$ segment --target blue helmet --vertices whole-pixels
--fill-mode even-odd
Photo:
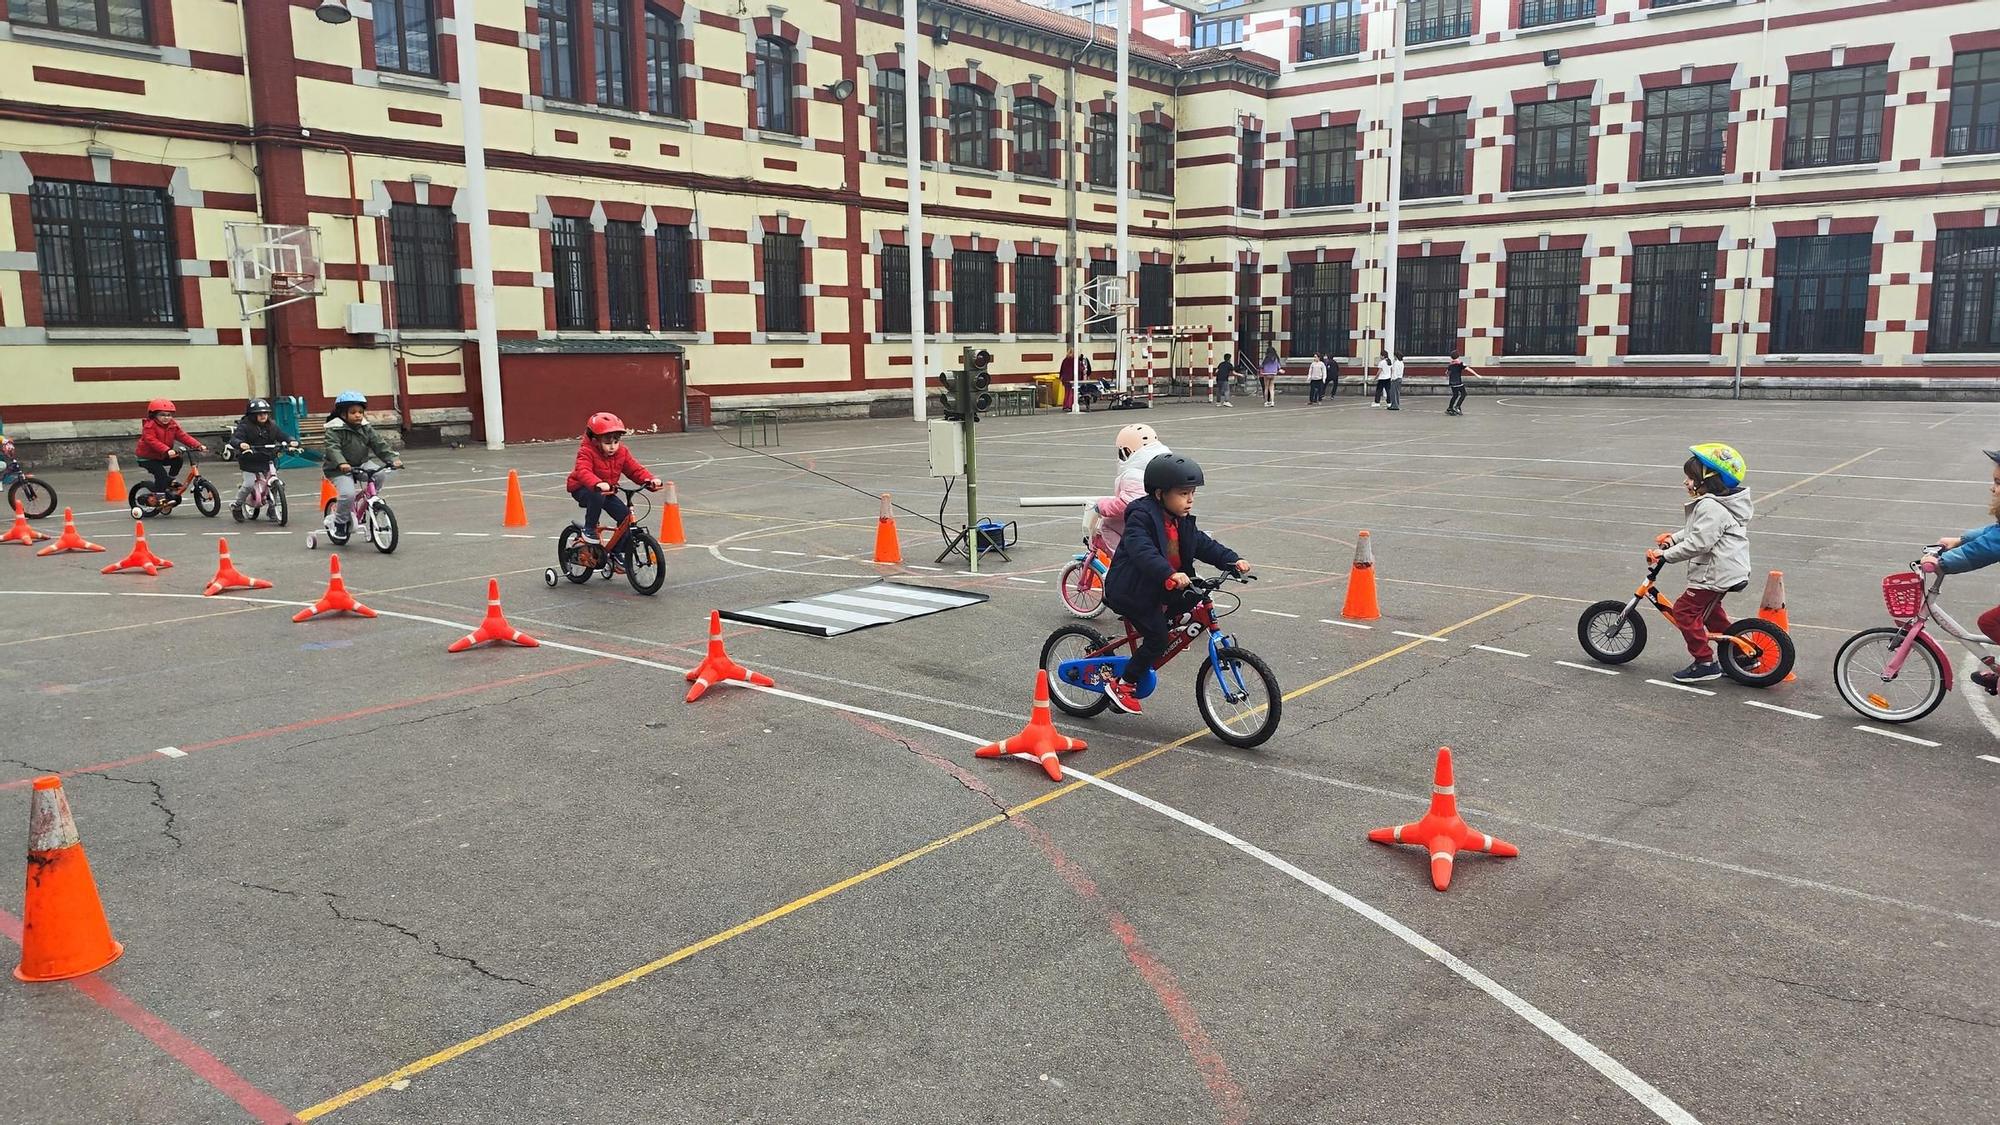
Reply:
[[[334,409],[339,410],[351,405],[367,406],[367,397],[359,391],[349,389],[341,392],[334,401]]]

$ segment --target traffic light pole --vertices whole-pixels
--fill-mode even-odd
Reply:
[[[964,438],[969,572],[977,574],[983,541],[978,529],[975,443],[976,439],[976,410],[968,409],[961,415],[960,424]],[[977,395],[972,389],[969,371],[966,377],[966,388],[969,395]]]

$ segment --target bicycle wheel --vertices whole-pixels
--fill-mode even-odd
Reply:
[[[1103,612],[1103,594],[1101,582],[1087,560],[1072,561],[1061,573],[1059,581],[1059,593],[1066,608],[1076,617],[1092,620]]]
[[[151,481],[143,481],[131,486],[127,494],[128,507],[134,512],[134,518],[153,518],[162,514],[160,498],[155,492]]]
[[[393,510],[383,501],[376,499],[371,504],[367,520],[369,536],[378,551],[384,554],[394,553],[399,541],[399,529]]]
[[[1899,724],[1913,722],[1931,713],[1942,701],[1948,688],[1947,671],[1931,648],[1919,641],[1892,679],[1886,673],[1886,666],[1904,640],[1904,629],[1892,627],[1877,627],[1854,634],[1839,648],[1834,663],[1835,684],[1843,700],[1864,717],[1886,723]]]
[[[288,526],[289,514],[288,498],[282,480],[273,479],[270,483],[267,498],[266,510],[279,527]]]
[[[664,583],[665,575],[663,554],[659,545],[648,532],[635,526],[628,534],[626,544],[626,570],[629,583],[636,592],[649,596],[657,593]]]
[[[1282,715],[1282,694],[1274,674],[1260,658],[1241,648],[1223,647],[1203,662],[1196,687],[1197,706],[1207,726],[1221,741],[1240,748],[1252,748],[1264,743],[1275,731]]]
[[[1771,622],[1758,618],[1746,618],[1733,623],[1726,632],[1733,637],[1740,637],[1755,646],[1751,652],[1744,652],[1739,646],[1726,640],[1716,642],[1717,658],[1725,674],[1734,681],[1752,687],[1768,687],[1780,682],[1790,673],[1795,659],[1795,648],[1788,634]]]
[[[1046,639],[1041,652],[1041,667],[1048,672],[1051,703],[1066,714],[1078,717],[1090,717],[1109,707],[1109,700],[1096,685],[1106,678],[1105,669],[1089,668],[1078,681],[1065,680],[1058,669],[1064,662],[1079,659],[1108,648],[1111,642],[1093,629],[1080,625],[1068,625],[1057,630]]]
[[[221,507],[220,493],[205,477],[198,477],[191,483],[190,490],[195,506],[203,516],[212,518],[218,515]]]
[[[231,507],[232,520],[236,523],[241,524],[248,518],[256,518],[257,512],[253,510],[249,512],[247,517],[242,502],[232,502]]]
[[[39,519],[48,516],[57,506],[57,493],[54,488],[38,478],[24,477],[12,484],[8,490],[9,508],[18,505],[28,519]]]
[[[1642,607],[1635,607],[1621,624],[1619,617],[1630,602],[1606,599],[1589,606],[1578,619],[1577,635],[1581,648],[1596,661],[1607,664],[1623,664],[1637,657],[1644,649],[1647,637],[1646,625],[1641,613]]]

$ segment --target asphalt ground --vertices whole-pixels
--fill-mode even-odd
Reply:
[[[985,420],[979,430],[983,511],[1022,522],[1014,562],[929,570],[940,491],[909,421],[785,425],[782,448],[746,451],[711,433],[634,440],[638,455],[679,486],[689,537],[657,598],[601,582],[545,588],[553,536],[576,511],[560,487],[572,447],[415,451],[388,493],[406,533],[391,557],[356,543],[341,553],[350,587],[380,618],[288,621],[325,587],[326,561],[302,533],[179,512],[149,525],[154,548],[178,565],[155,578],[97,573],[131,546],[131,518],[101,502],[98,477],[53,477],[105,554],[47,557],[0,546],[1,795],[23,817],[33,776],[61,772],[124,957],[81,983],[0,986],[0,1083],[15,1121],[855,1122],[1968,1121],[2000,1117],[2000,872],[2000,729],[1987,698],[1956,690],[1929,719],[1891,732],[1860,722],[1831,686],[1832,654],[1850,632],[1885,623],[1879,583],[1931,539],[1982,522],[1999,406],[1521,398],[1485,394],[1459,419],[1422,397],[1392,415],[1354,401]],[[1090,743],[1058,785],[1025,761],[975,759],[974,745],[1020,729],[1042,638],[1068,620],[1053,586],[1079,535],[1072,510],[1015,508],[1018,496],[1098,494],[1110,484],[1112,433],[1138,418],[1208,470],[1196,514],[1263,575],[1225,625],[1273,666],[1289,696],[1277,736],[1250,752],[1209,737],[1192,705],[1193,659],[1176,661],[1142,715],[1061,724]],[[1667,623],[1617,676],[1590,669],[1573,631],[1584,603],[1630,593],[1653,534],[1678,524],[1684,447],[1702,439],[1736,443],[1752,465],[1755,567],[1784,571],[1800,679],[1763,692],[1715,682],[1701,695],[1659,684],[1688,659]],[[730,655],[776,678],[775,693],[723,687],[689,706],[680,672],[700,660],[709,612],[841,589],[883,577],[992,595],[986,604],[827,639],[730,624]],[[1366,830],[1421,815],[1438,746],[1453,746],[1468,820],[1521,846],[1519,859],[1462,856],[1449,892],[1433,891],[1422,852],[1367,843]],[[1372,531],[1385,616],[1367,629],[1336,624],[1357,529]],[[444,652],[482,616],[487,575],[540,648]],[[271,590],[201,599],[219,535]],[[907,568],[870,564],[880,491],[894,493]],[[1954,580],[1945,599],[1967,621],[1996,596],[1986,575]],[[501,527],[506,469],[523,474],[531,528]],[[19,899],[9,893],[0,927],[18,939]],[[315,495],[316,473],[288,473],[296,497]]]

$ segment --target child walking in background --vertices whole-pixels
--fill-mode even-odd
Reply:
[[[1683,635],[1693,663],[1672,676],[1676,683],[1715,681],[1723,674],[1708,634],[1725,632],[1731,623],[1721,605],[1726,594],[1745,588],[1751,574],[1747,527],[1754,510],[1745,482],[1747,467],[1739,453],[1723,443],[1707,443],[1690,447],[1691,455],[1684,465],[1685,486],[1691,498],[1684,506],[1684,526],[1680,531],[1659,535],[1655,549],[1647,551],[1648,562],[1689,563],[1687,587],[1673,605],[1673,620]]]
[[[1994,463],[1988,513],[1994,522],[1968,530],[1963,535],[1940,538],[1936,543],[1944,551],[1934,559],[1925,559],[1922,565],[1925,570],[1934,570],[1949,574],[1965,573],[2000,562],[2000,450],[1989,450],[1984,453]],[[1980,614],[1976,624],[1986,638],[2000,645],[2000,604]],[[1973,673],[1971,680],[1990,694],[2000,694],[2000,678],[1989,668]]]
[[[1465,376],[1483,379],[1490,378],[1469,367],[1463,354],[1452,356],[1446,368],[1450,397],[1446,414],[1450,416],[1462,415],[1467,390],[1464,380]]]

